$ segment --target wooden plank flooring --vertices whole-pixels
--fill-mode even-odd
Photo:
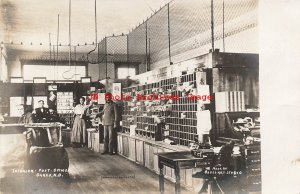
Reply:
[[[1,159],[1,171],[3,176],[0,179],[0,193],[24,193],[28,194],[37,193],[53,193],[57,194],[78,193],[145,193],[159,193],[158,175],[145,168],[134,163],[118,155],[101,155],[98,153],[94,153],[86,148],[67,148],[70,164],[69,170],[70,178],[39,178],[22,174],[13,174],[12,169],[20,168],[24,160],[24,156],[18,156],[13,163],[10,156],[16,156],[16,152],[20,154],[24,147],[17,145],[15,149],[6,154],[5,159]],[[166,180],[165,183],[165,193],[174,194],[174,184]],[[182,193],[191,193],[188,191],[182,189]],[[24,145],[22,141],[17,143]]]

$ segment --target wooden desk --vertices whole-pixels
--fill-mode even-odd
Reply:
[[[174,169],[175,171],[175,192],[176,194],[180,194],[180,169],[189,169],[197,167],[206,167],[210,165],[210,161],[209,161],[204,158],[197,158],[191,155],[190,151],[182,151],[180,152],[165,152],[157,153],[158,158],[159,172],[160,170],[159,181],[159,185],[160,193],[164,193],[164,176],[163,169],[164,165]]]

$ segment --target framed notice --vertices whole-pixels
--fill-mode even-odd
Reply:
[[[119,96],[121,99],[121,83],[113,83],[112,86],[112,94],[114,98],[117,96]]]

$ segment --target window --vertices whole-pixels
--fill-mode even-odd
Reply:
[[[34,77],[46,77],[46,80],[58,80],[62,81],[79,80],[82,78],[80,77],[86,77],[86,67],[82,65],[74,67],[74,66],[63,65],[59,65],[54,68],[54,66],[46,65],[35,65],[27,64],[23,66],[23,76],[24,80],[33,80]]]
[[[122,79],[127,78],[127,76],[132,76],[136,75],[136,68],[134,67],[118,67],[117,70],[117,78]]]

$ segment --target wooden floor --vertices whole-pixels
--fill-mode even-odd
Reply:
[[[22,156],[17,156],[15,152],[22,153],[22,151],[12,150],[6,154],[5,160],[2,160],[1,168],[2,174],[0,181],[0,193],[56,193],[54,194],[62,193],[64,194],[69,193],[142,193],[159,193],[158,180],[158,175],[118,155],[101,155],[98,153],[94,153],[86,148],[67,148],[70,164],[69,170],[70,178],[37,178],[33,176],[21,174],[12,173],[12,169],[17,169],[22,167]],[[165,193],[174,193],[174,184],[168,181],[165,181]],[[183,189],[181,193],[191,193]],[[14,143],[23,145],[19,141]]]

